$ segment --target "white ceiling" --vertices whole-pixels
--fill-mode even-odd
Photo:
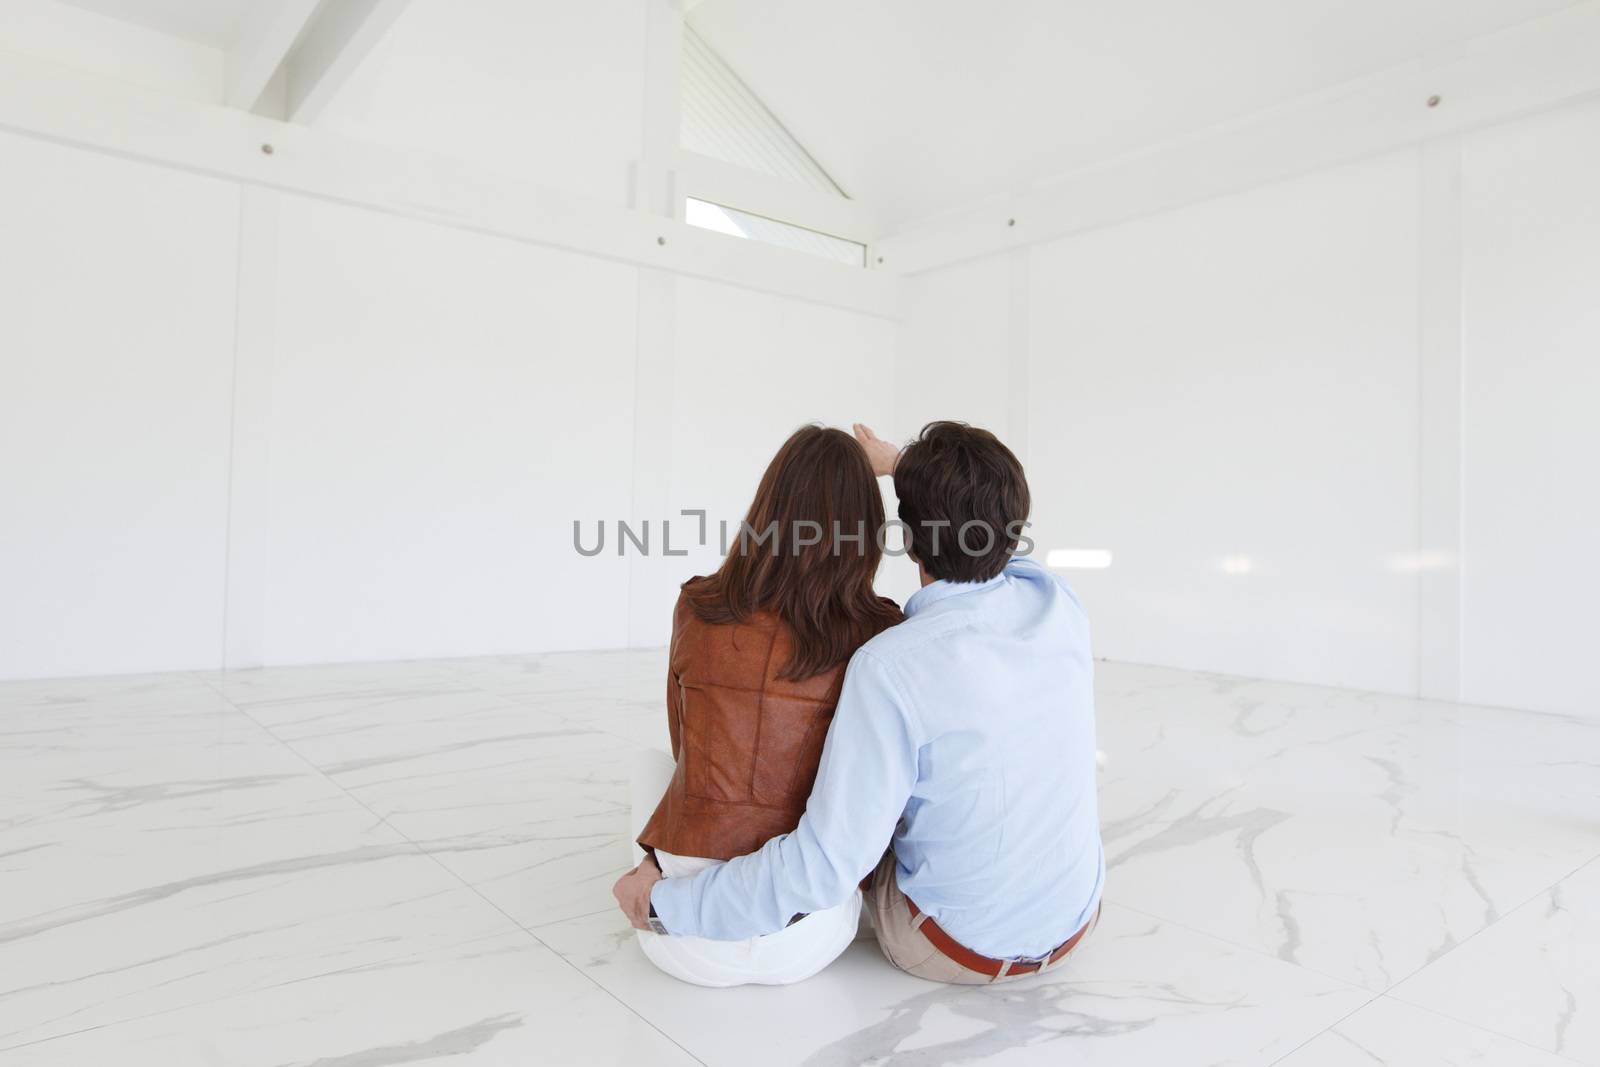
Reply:
[[[316,121],[318,126],[356,138],[423,149],[470,161],[484,169],[620,205],[628,203],[630,167],[639,154],[643,136],[645,5],[637,0],[413,0]]]
[[[61,0],[69,5],[105,15],[171,35],[217,47],[226,47],[231,44],[245,12],[254,3],[276,3],[280,0]]]
[[[952,210],[1127,151],[1167,140],[1413,59],[1432,50],[1571,6],[1578,0],[990,0],[701,0],[688,6],[691,24],[843,189],[892,224]],[[561,188],[625,200],[627,168],[641,141],[644,0],[412,0],[388,36],[327,112],[324,123],[354,136],[430,148]],[[252,5],[281,0],[62,0],[71,5],[202,43],[226,48]]]
[[[901,220],[937,213],[1105,158],[1181,135],[1413,59],[1424,52],[1571,6],[1575,0],[1007,0],[705,0],[689,13],[690,22],[848,193]]]

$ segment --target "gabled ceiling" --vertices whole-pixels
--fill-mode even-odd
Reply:
[[[276,3],[280,0],[62,0],[67,4],[178,37],[223,49],[231,44],[247,10],[254,3]]]
[[[849,195],[873,205],[894,222],[961,208],[984,196],[1024,189],[1029,183],[1248,114],[1397,65],[1461,41],[1574,5],[1573,0],[998,0],[704,0],[688,13],[690,22]]]
[[[638,156],[643,136],[645,5],[638,0],[413,0],[317,121],[321,127],[356,138],[423,149],[470,161],[485,169],[621,205],[628,203],[630,166]]]
[[[689,24],[839,186],[894,229],[1145,147],[1168,141],[1450,48],[1457,43],[1577,5],[1582,0],[746,0],[686,0]],[[647,0],[410,0],[370,56],[356,62],[317,122],[349,136],[434,150],[550,186],[626,204],[641,142]],[[236,45],[247,17],[286,0],[62,0],[76,7],[222,49]],[[319,13],[356,0],[324,0]]]

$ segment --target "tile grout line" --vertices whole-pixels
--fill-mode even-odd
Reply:
[[[389,964],[435,951],[450,950],[494,938],[512,936],[511,930],[474,936],[415,951],[381,956],[374,959],[259,987],[192,1001],[64,1031],[60,1033],[0,1046],[0,1052],[14,1051],[114,1027],[161,1017],[181,1011],[202,1008],[298,983],[337,975],[376,964]],[[531,935],[535,942],[571,966],[563,955],[545,942],[531,929],[520,923],[445,865],[419,843],[404,834],[323,771],[302,754],[222,693],[212,682],[215,671],[204,669],[183,671],[157,672],[139,677],[165,679],[180,679],[202,685],[222,702],[224,713],[249,723],[277,745],[286,749],[319,776],[336,787],[353,802],[412,847],[418,855],[425,856],[508,920],[521,932]],[[469,688],[495,698],[508,705],[526,710],[532,707],[499,693],[494,693],[467,682],[462,683]],[[609,909],[598,910],[538,925],[538,928],[604,913]],[[685,1054],[696,1062],[704,1063],[685,1049]],[[624,1007],[637,1017],[637,1012],[624,1003]],[[615,999],[615,995],[601,986],[602,990]],[[591,983],[597,985],[588,975],[584,976]],[[454,887],[444,892],[458,892]],[[650,1026],[649,1019],[640,1019]]]
[[[1580,862],[1577,866],[1531,894],[1492,921],[1449,948],[1446,952],[1414,969],[1392,984],[1385,992],[1389,993],[1433,965],[1447,958],[1478,937],[1499,925],[1584,869],[1600,860],[1599,852]]]
[[[1352,990],[1364,992],[1373,992],[1370,988],[1341,976],[1328,973],[1295,960],[1288,960],[1259,946],[1246,944],[1188,924],[1184,922],[1164,917],[1149,910],[1132,906],[1105,896],[1105,902],[1142,916],[1253,955],[1292,967],[1307,974],[1338,983]],[[1392,985],[1384,990],[1376,991],[1375,996],[1384,995]]]
[[[14,1045],[0,1046],[0,1052],[10,1052],[99,1031],[153,1019],[183,1011],[210,1007],[238,999],[305,982],[347,973],[376,965],[388,965],[436,951],[455,949],[500,937],[509,936],[509,933],[480,935],[412,952],[405,952],[392,956],[386,956],[251,989],[244,989],[208,999],[203,999],[87,1026]]]
[[[536,931],[557,925],[576,921],[610,913],[611,908],[603,908],[541,923],[537,923],[532,926],[524,928],[537,936]]]
[[[1414,970],[1392,986],[1385,994],[1398,1003],[1429,1012],[1439,1016],[1540,1050],[1563,1059],[1572,1059],[1563,1053],[1531,1045],[1522,1039],[1475,1022],[1463,1019],[1412,1001],[1394,993],[1400,985],[1456,952],[1478,936],[1500,924],[1592,865],[1600,862],[1600,853],[1585,860],[1566,873],[1513,907],[1494,921],[1456,945],[1439,957]]]
[[[1428,1012],[1443,1018],[1563,1059],[1571,1059],[1562,1054],[1531,1044],[1516,1036],[1415,1003],[1395,993],[1399,986],[1457,951],[1471,941],[1530,905],[1562,883],[1600,860],[1600,852],[1584,860],[1572,869],[1536,891],[1438,957],[1426,962],[1394,981],[1350,1012],[1335,1020],[1271,1063],[1277,1064],[1323,1034],[1332,1030],[1355,1014],[1383,999]],[[1353,990],[1372,992],[1368,987],[1351,983],[1346,979],[1264,951],[1258,947],[1242,944],[1233,940],[1107,897],[1106,902],[1134,913],[1244,951],[1294,967],[1303,972],[1339,982]]]
[[[540,712],[546,710],[539,706],[538,701],[529,700],[515,694],[507,693],[479,684],[468,677],[457,675],[462,684],[473,691],[492,697],[508,707],[531,712]],[[633,750],[652,748],[634,738],[604,726],[584,727],[584,732],[597,733],[625,743]],[[540,695],[582,695],[590,693],[592,689],[580,688],[552,690]]]
[[[401,952],[308,975],[251,989],[244,989],[208,999],[204,998],[150,1011],[140,1012],[124,1017],[67,1030],[60,1033],[1,1046],[0,1052],[9,1052],[123,1025],[152,1019],[182,1011],[206,1007],[298,983],[345,973],[365,967],[405,960],[434,951],[453,949],[498,937],[510,936],[510,931],[473,936],[410,952]],[[213,693],[225,706],[223,710],[249,723],[281,747],[289,748],[281,739],[267,730],[252,716],[245,712],[216,688],[207,676],[208,671],[188,671],[160,672],[152,676],[181,678],[200,684]],[[422,847],[390,826],[392,830],[422,855],[428,855]],[[389,825],[346,790],[342,790],[352,800],[374,817]],[[290,748],[291,753],[299,760],[309,763],[303,755]],[[535,937],[541,947],[550,948]],[[319,772],[319,777],[328,778]],[[337,787],[338,783],[329,781]]]
[[[1555,1052],[1533,1044],[1521,1038],[1495,1030],[1479,1023],[1460,1019],[1430,1007],[1392,996],[1386,992],[1377,999],[1387,999],[1396,1004],[1417,1010],[1454,1024],[1507,1040],[1511,1041],[1524,1047],[1583,1067],[1581,1062],[1563,1053]]]
[[[530,700],[516,694],[503,692],[479,683],[460,673],[453,665],[450,669],[452,678],[468,689],[491,698],[512,709],[536,713],[547,712],[536,700]],[[624,742],[634,749],[650,747],[633,738],[603,726],[583,726],[573,731],[580,733],[597,733]],[[595,688],[580,686],[546,691],[540,696],[587,696],[596,692]]]
[[[223,702],[288,751],[386,827],[415,848],[443,871],[569,968],[591,986],[600,991],[695,1062],[705,1067],[705,1062],[616,994],[596,981],[562,953],[543,940],[531,929],[485,895],[421,844],[392,824],[382,815],[328,774],[308,757],[236,703],[208,679],[204,682],[215,692]],[[502,696],[462,679],[467,688],[504,700]]]
[[[1281,1056],[1273,1060],[1268,1067],[1285,1062],[1289,1058],[1323,1035],[1333,1031],[1344,1022],[1383,998],[1384,993],[1377,993],[1362,1003],[1290,1049]]]

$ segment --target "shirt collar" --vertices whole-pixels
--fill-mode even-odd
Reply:
[[[977,582],[959,583],[941,579],[921,588],[906,601],[903,611],[908,618],[928,609],[938,602],[954,597],[995,587],[1005,580],[1007,574],[1003,572],[988,580]]]

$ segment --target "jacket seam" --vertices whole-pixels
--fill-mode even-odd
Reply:
[[[808,727],[796,755],[795,764],[785,788],[785,794],[792,797],[795,792],[795,785],[802,771],[809,764],[806,759],[811,747],[811,739],[815,734],[818,726],[822,725],[823,716],[819,715],[814,718]]]
[[[730,692],[739,692],[760,694],[764,697],[769,690],[768,686],[753,687],[734,686],[719,682],[708,682],[696,685],[684,683],[680,676],[679,683],[681,688],[701,690],[721,689]],[[795,694],[784,694],[783,699],[806,702],[821,705],[835,705],[838,700],[825,697],[814,697]]]
[[[704,813],[704,817],[713,821],[722,817],[722,813],[735,808],[755,808],[782,814],[790,810],[790,804],[774,804],[751,800],[732,800],[695,794],[686,794],[690,799],[709,802],[719,806],[716,812]]]
[[[753,800],[755,796],[754,782],[761,759],[762,728],[765,716],[765,702],[768,688],[765,680],[770,678],[771,661],[776,647],[778,634],[776,628],[769,637],[769,644],[763,666],[763,675],[764,683],[761,689],[757,704],[757,719],[746,795]]]

